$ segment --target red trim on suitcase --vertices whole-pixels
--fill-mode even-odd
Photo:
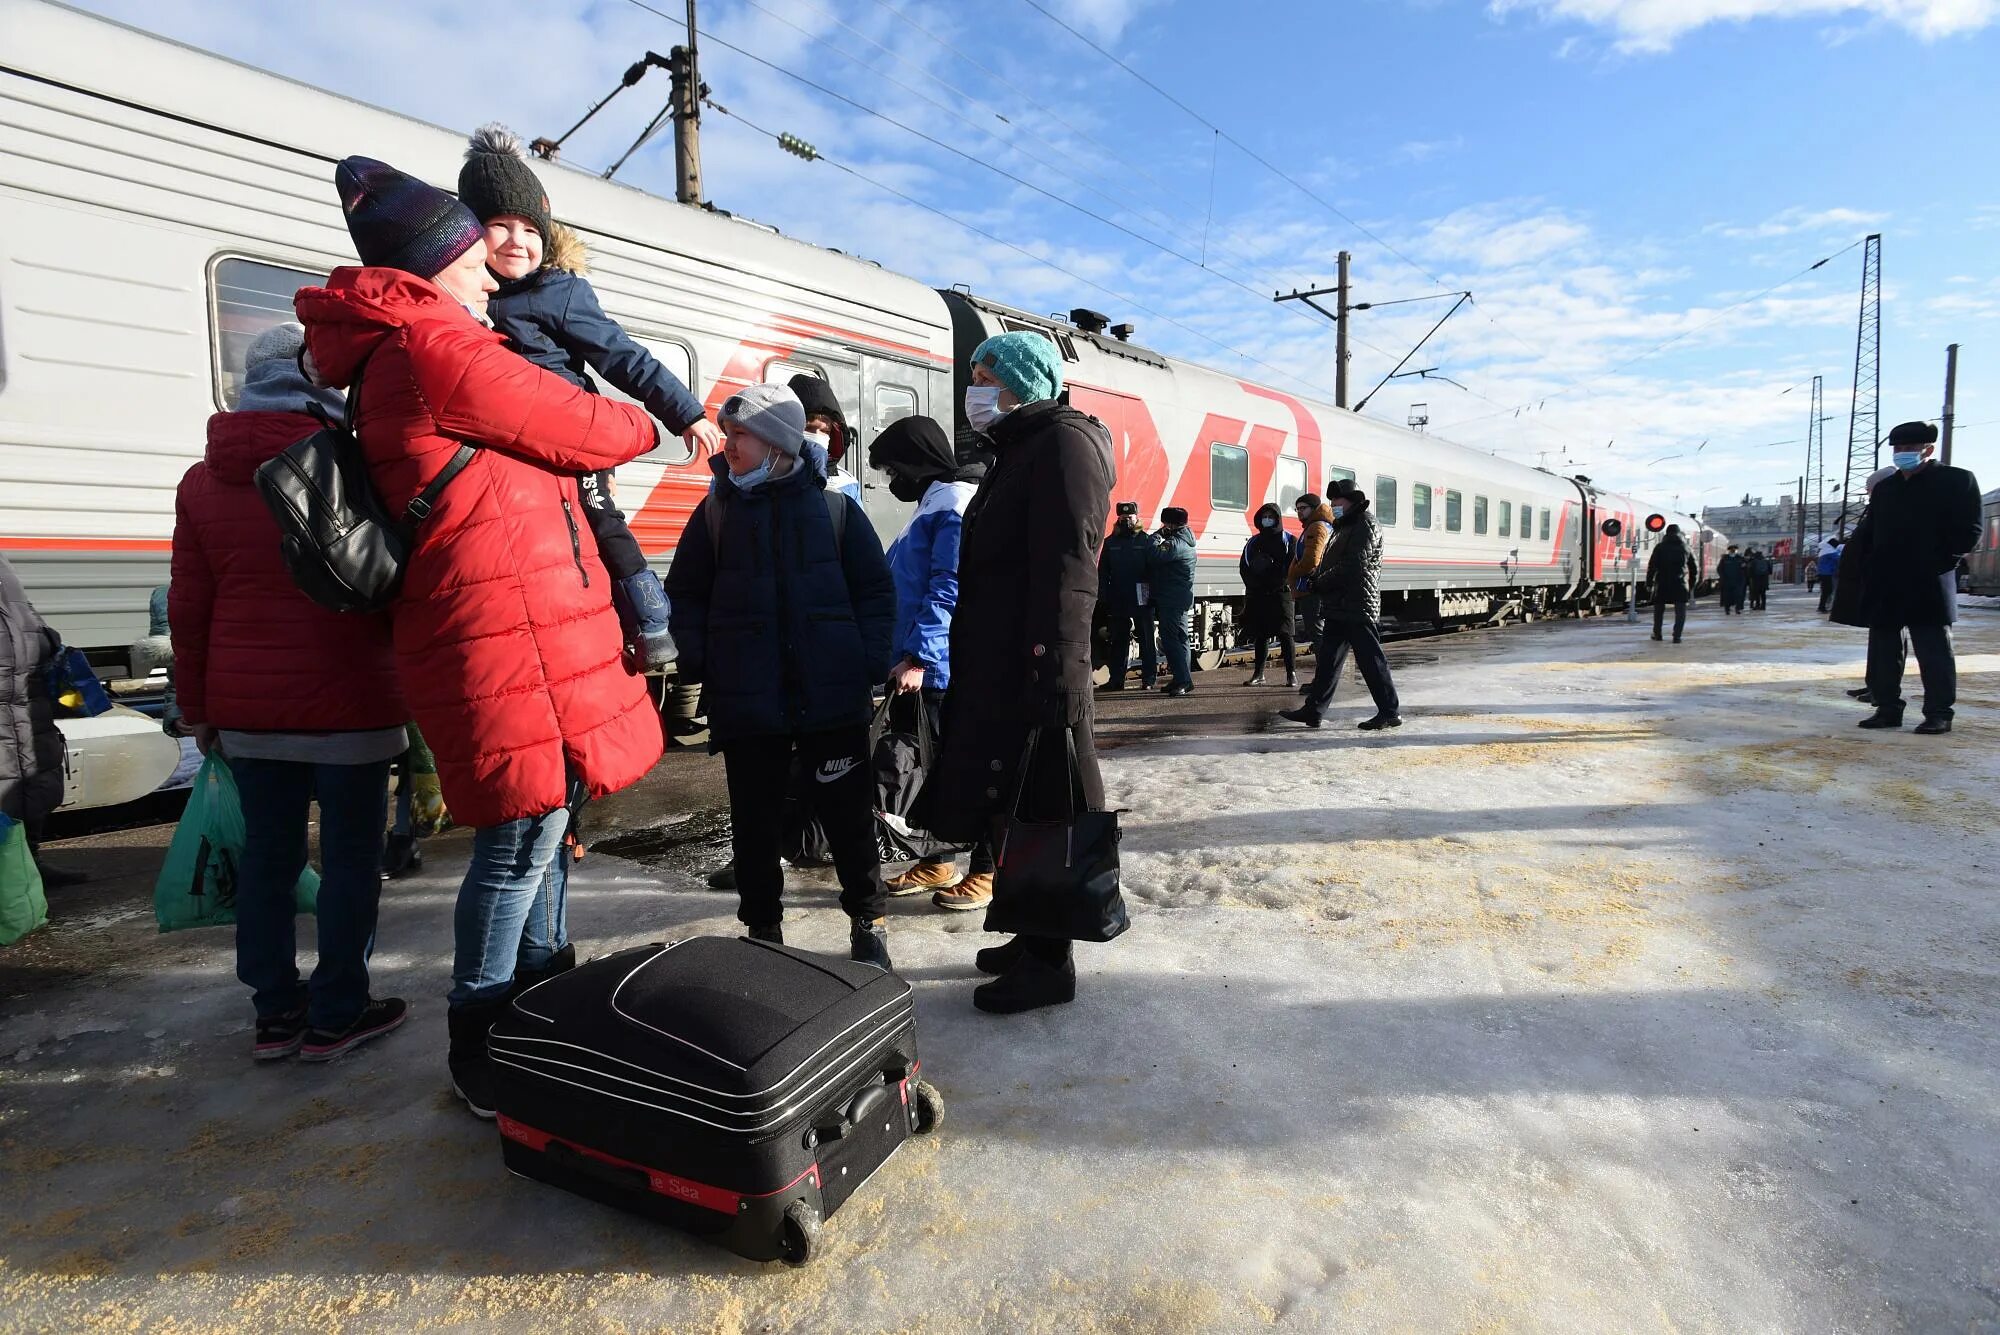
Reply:
[[[769,1193],[741,1193],[684,1178],[609,1154],[536,1129],[502,1114],[497,1119],[499,1131],[503,1136],[539,1153],[545,1153],[551,1143],[559,1143],[571,1151],[613,1166],[644,1173],[651,1192],[731,1215],[739,1213],[743,1201],[763,1199],[788,1192],[809,1178],[815,1190],[821,1186],[816,1163],[791,1182]]]

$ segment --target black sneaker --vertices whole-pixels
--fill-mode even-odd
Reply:
[[[1859,722],[1858,727],[1865,729],[1900,729],[1902,725],[1901,714],[1892,714],[1879,710]]]
[[[343,1030],[333,1032],[314,1027],[306,1032],[298,1053],[302,1061],[319,1062],[334,1060],[360,1044],[393,1031],[403,1023],[407,1015],[407,1004],[399,998],[372,999],[357,1018]]]
[[[1851,698],[1859,699],[1863,699],[1871,695],[1871,689],[1865,685],[1860,688],[1851,688],[1846,690],[1845,694]]]
[[[1378,730],[1398,728],[1404,724],[1399,715],[1378,714],[1357,724],[1360,730]]]
[[[254,1060],[263,1061],[283,1059],[299,1051],[307,1032],[306,1012],[302,1007],[279,1015],[258,1018],[252,1054]]]
[[[1302,706],[1298,708],[1278,711],[1280,717],[1302,724],[1310,728],[1318,729],[1321,725],[1321,716],[1307,707]]]
[[[857,962],[873,965],[887,972],[893,968],[888,949],[888,942],[884,918],[870,919],[854,918],[852,922],[850,934],[850,958]]]
[[[1192,694],[1194,689],[1191,685],[1175,685],[1168,688],[1164,693],[1169,698],[1182,698]]]
[[[422,853],[413,834],[405,833],[391,833],[386,840],[382,862],[381,877],[385,880],[393,880],[420,871],[422,867]]]

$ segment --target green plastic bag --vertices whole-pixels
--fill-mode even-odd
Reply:
[[[236,783],[225,759],[213,751],[204,759],[156,882],[154,898],[156,916],[161,932],[234,923],[238,869],[247,837]],[[296,912],[313,913],[320,877],[308,863],[294,888]]]
[[[0,813],[0,946],[8,946],[47,923],[47,905],[40,873],[28,849],[25,827],[10,817]]]

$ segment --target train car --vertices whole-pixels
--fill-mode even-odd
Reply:
[[[1982,532],[1979,542],[1966,558],[1966,592],[1986,596],[2000,596],[2000,489],[1995,489],[1982,496]]]
[[[292,293],[354,258],[330,177],[339,157],[365,152],[448,188],[455,183],[465,137],[44,0],[0,1],[0,543],[44,613],[70,641],[108,664],[145,631],[148,591],[166,581],[176,483],[202,450],[206,416],[234,404],[247,345],[270,323],[290,318]],[[921,412],[961,432],[966,355],[981,337],[1012,328],[1039,331],[1061,350],[1074,403],[1108,424],[1119,459],[1118,499],[1188,509],[1199,539],[1197,639],[1209,660],[1235,642],[1240,593],[1235,564],[1256,508],[1347,477],[1370,491],[1385,531],[1385,618],[1409,628],[1597,611],[1623,604],[1654,540],[1643,522],[1660,507],[1156,353],[1086,310],[1045,317],[914,280],[714,210],[682,206],[561,165],[542,165],[557,217],[584,236],[603,305],[714,408],[743,385],[810,372],[830,382],[857,431],[851,465],[865,482],[865,507],[886,541],[909,512],[862,463],[867,442],[895,418]],[[711,478],[708,463],[674,439],[617,472],[621,500],[644,550],[663,566]],[[1690,536],[1703,532],[1690,516],[1673,516]]]

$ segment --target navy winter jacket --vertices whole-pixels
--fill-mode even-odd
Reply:
[[[710,459],[716,479],[684,531],[666,579],[681,677],[702,685],[713,750],[744,737],[804,734],[867,724],[872,716],[872,691],[887,678],[897,611],[896,589],[877,536],[859,503],[834,493],[845,507],[844,544],[837,550],[828,504],[826,455],[810,443],[791,472],[746,494],[728,480],[722,454]],[[711,527],[720,511],[720,541]]]
[[[1163,615],[1176,615],[1191,609],[1194,602],[1194,582],[1197,559],[1195,538],[1191,530],[1184,526],[1176,529],[1163,528],[1154,534],[1154,549],[1150,552],[1149,570],[1152,600]]]
[[[1138,586],[1150,582],[1154,540],[1142,529],[1127,529],[1121,523],[1104,539],[1099,560],[1099,602],[1109,610],[1128,613],[1139,607]]]

